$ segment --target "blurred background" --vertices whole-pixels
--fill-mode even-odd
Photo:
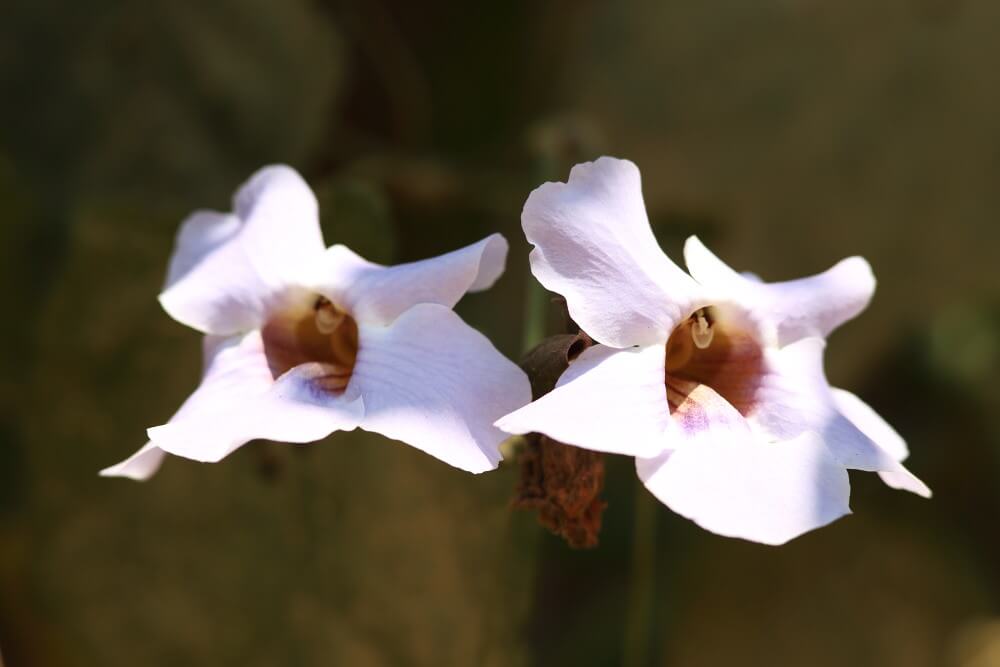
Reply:
[[[996,74],[1000,4],[987,0],[622,2],[482,3],[310,0],[5,1],[0,12],[0,291],[3,302],[0,395],[0,651],[7,667],[149,665],[844,665],[981,667],[1000,664],[1000,86]],[[387,439],[355,431],[307,448],[254,442],[215,466],[171,458],[149,483],[101,479],[96,471],[131,454],[192,390],[199,376],[199,335],[168,319],[156,302],[179,220],[196,207],[228,210],[231,192],[260,165],[287,161],[302,172],[318,192],[327,243],[343,242],[374,261],[394,263],[446,252],[499,230],[513,243],[507,273],[490,293],[467,296],[457,310],[513,359],[526,351],[525,314],[531,282],[518,212],[529,191],[544,180],[565,180],[571,164],[603,154],[630,158],[641,167],[649,214],[663,246],[677,260],[684,237],[696,232],[732,265],[774,280],[817,272],[854,253],[869,258],[881,282],[869,311],[833,335],[826,360],[830,380],[863,396],[908,439],[911,467],[937,494],[931,502],[888,489],[872,474],[852,474],[854,515],[778,549],[717,537],[673,514],[642,491],[629,459],[608,457],[605,527],[596,550],[574,551],[509,505],[517,480],[516,464],[476,478]]]

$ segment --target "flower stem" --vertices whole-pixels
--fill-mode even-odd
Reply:
[[[632,570],[625,627],[622,663],[623,667],[644,667],[650,663],[650,631],[652,623],[656,545],[656,508],[649,493],[642,485],[637,483],[634,505],[634,517],[632,555]]]
[[[547,335],[548,313],[548,293],[535,279],[529,278],[526,290],[524,325],[522,336],[522,350],[526,352],[536,346]]]

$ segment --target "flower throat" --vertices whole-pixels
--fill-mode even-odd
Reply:
[[[697,310],[674,329],[666,345],[665,382],[671,413],[682,409],[689,394],[699,385],[707,385],[745,416],[752,412],[756,391],[760,384],[763,368],[763,355],[760,345],[746,327],[739,326],[736,317],[727,317],[722,309],[711,306]]]
[[[326,365],[329,372],[323,379],[322,388],[332,392],[342,391],[346,387],[354,368],[359,346],[358,328],[354,319],[323,296],[318,296],[312,302],[289,309],[271,318],[261,330],[265,354],[272,376],[276,379],[289,370],[303,363],[316,362]]]

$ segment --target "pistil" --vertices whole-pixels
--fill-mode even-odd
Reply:
[[[359,347],[359,337],[357,324],[351,316],[324,297],[318,296],[274,315],[261,330],[264,350],[273,377],[277,378],[292,368],[304,363],[317,362],[326,365],[329,372],[323,379],[322,386],[329,391],[336,392],[345,388],[352,374]]]
[[[708,348],[712,341],[714,332],[712,327],[712,323],[709,321],[706,309],[702,308],[697,311],[692,317],[691,335],[694,343],[697,348],[702,350]]]
[[[333,334],[344,322],[347,316],[344,312],[337,309],[331,302],[321,296],[317,301],[315,307],[315,321],[316,327],[319,333],[325,335]]]

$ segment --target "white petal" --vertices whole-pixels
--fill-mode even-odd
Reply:
[[[124,477],[139,481],[145,480],[152,476],[159,468],[166,453],[149,442],[134,454],[122,462],[104,469],[100,471],[100,475],[106,477]]]
[[[229,335],[259,326],[266,312],[285,291],[299,282],[303,268],[322,256],[323,246],[315,197],[298,174],[289,167],[273,166],[258,171],[235,195],[233,215],[202,211],[191,216],[182,224],[160,301],[166,311],[177,320],[206,333]]]
[[[546,288],[565,296],[571,317],[591,336],[600,343],[619,348],[665,342],[676,322],[687,316],[697,305],[698,286],[661,251],[650,228],[643,203],[639,171],[632,162],[605,157],[594,162],[575,165],[566,183],[547,183],[533,191],[526,201],[522,214],[522,225],[529,242],[536,246],[530,257],[533,274]]]
[[[495,468],[501,459],[498,446],[507,436],[492,425],[497,418],[530,401],[530,385],[523,371],[497,351],[487,338],[466,324],[449,308],[436,304],[422,304],[410,308],[387,327],[359,324],[360,349],[349,388],[359,391],[364,400],[365,412],[362,428],[409,444],[449,464],[470,472],[481,472]]]
[[[837,408],[843,415],[849,419],[878,445],[892,456],[896,461],[903,461],[908,457],[909,451],[904,439],[868,405],[853,393],[839,388],[832,388],[832,394]]]
[[[275,165],[260,169],[238,190],[234,198],[234,212],[246,223],[241,235],[242,244],[255,269],[267,284],[275,288],[295,283],[299,279],[303,267],[321,256],[325,248],[319,221],[318,203],[311,189],[293,168],[282,165]]]
[[[715,533],[770,544],[781,544],[804,533],[827,524],[849,513],[849,482],[846,470],[835,461],[821,440],[814,434],[807,432],[790,441],[769,443],[753,437],[748,428],[738,439],[728,428],[720,434],[711,429],[699,431],[694,442],[653,459],[636,459],[637,472],[648,489],[662,502],[676,512]]]
[[[276,380],[272,379],[263,351],[259,332],[254,331],[241,338],[230,338],[215,355],[202,383],[178,415],[167,424],[149,429],[149,437],[155,445],[170,453],[205,462],[217,462],[248,441],[259,438],[287,442],[302,443],[318,440],[337,430],[350,430],[356,427],[363,413],[363,404],[359,397],[350,393],[335,396],[326,392],[319,386],[330,370],[326,364],[310,363],[295,367]]]
[[[166,282],[167,286],[175,284],[199,265],[210,255],[237,235],[242,225],[240,219],[235,215],[203,210],[194,212],[180,225],[175,242],[174,253],[170,260]]]
[[[430,259],[388,267],[369,262],[342,245],[335,245],[327,251],[312,282],[318,291],[342,308],[351,313],[358,322],[387,325],[409,308],[420,303],[435,303],[452,308],[466,292],[486,289],[493,285],[503,272],[508,248],[506,240],[498,233],[461,249]]]
[[[896,471],[900,466],[891,455],[873,442],[867,435],[839,411],[823,370],[823,353],[826,342],[818,338],[803,338],[779,350],[769,349],[765,351],[766,369],[756,393],[756,402],[750,419],[773,440],[789,440],[806,431],[816,432],[829,447],[834,458],[844,467],[870,471]]]
[[[254,270],[240,246],[238,239],[242,224],[238,218],[232,215],[204,211],[193,214],[181,225],[171,261],[166,285],[159,297],[162,307],[174,319],[200,331],[225,335],[248,330],[260,324],[269,290]]]
[[[897,469],[892,471],[879,471],[879,476],[886,485],[894,489],[908,491],[924,498],[932,498],[932,492],[926,484],[901,464],[899,464]]]
[[[671,411],[670,448],[682,448],[702,441],[710,431],[713,439],[739,441],[746,440],[751,429],[747,421],[733,406],[708,385],[700,384],[694,386]],[[680,385],[685,383],[674,380],[673,384]]]
[[[254,357],[252,353],[245,359],[238,353],[242,350],[249,352],[253,350],[252,339],[247,339],[244,345],[240,346],[243,337],[205,336],[202,343],[203,367],[201,385],[181,406],[170,421],[198,415],[200,409],[207,408],[213,403],[212,393],[225,394],[227,385],[259,386],[259,391],[265,391],[270,382],[270,377],[244,371],[243,382],[228,382],[227,378],[234,376],[238,370],[252,368]],[[99,475],[108,477],[117,476],[126,477],[139,481],[147,479],[158,470],[166,453],[151,442],[147,442],[141,449],[125,460],[101,471]]]
[[[891,455],[894,459],[901,462],[906,459],[909,453],[905,441],[887,422],[857,396],[847,391],[833,388],[833,395],[835,403],[839,411],[876,444]],[[931,497],[931,491],[925,484],[901,465],[897,470],[879,472],[880,477],[890,487],[909,491],[926,498]]]
[[[500,419],[496,426],[509,433],[518,434],[538,432],[564,443],[596,451],[647,457],[655,456],[668,445],[667,432],[671,421],[664,380],[665,352],[663,346],[619,350],[602,345],[594,345],[583,352],[560,377],[555,389],[532,403]]]
[[[772,323],[777,332],[779,346],[810,336],[826,337],[838,326],[859,314],[870,303],[875,287],[875,280],[868,262],[859,256],[845,259],[823,273],[796,280],[772,283],[764,283],[735,272],[711,252],[695,237],[690,237],[685,245],[685,261],[692,276],[705,287],[728,294],[732,299],[741,302]]]

